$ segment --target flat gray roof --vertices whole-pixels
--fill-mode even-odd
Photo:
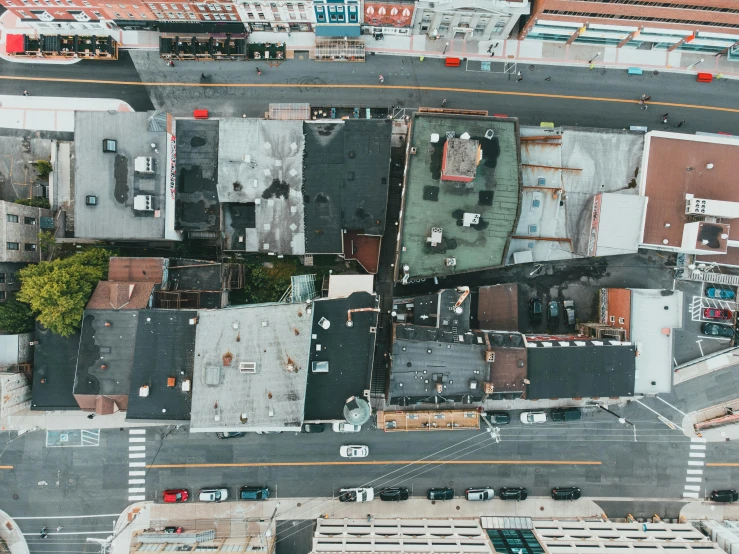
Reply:
[[[305,304],[262,304],[215,310],[199,310],[195,344],[192,406],[190,428],[192,432],[243,431],[282,431],[288,428],[299,429],[302,422],[308,371],[308,361],[311,337],[312,311],[308,313]],[[244,363],[254,363],[253,371]],[[293,364],[294,370],[288,370],[288,364]]]
[[[218,198],[221,203],[254,204],[255,218],[250,227],[233,226],[229,213],[225,214],[226,219],[224,227],[228,236],[235,235],[235,239],[226,241],[230,248],[251,252],[272,252],[296,255],[305,253],[304,215],[302,190],[303,182],[303,155],[304,149],[303,122],[294,120],[264,120],[240,118],[220,119],[218,162]]]
[[[148,114],[135,112],[91,112],[77,111],[75,115],[75,201],[74,218],[75,236],[83,238],[132,240],[165,239],[165,221],[166,185],[170,167],[167,157],[167,132],[148,132]],[[154,174],[135,173],[134,168],[134,159],[140,156],[153,158]],[[151,196],[151,210],[134,210],[134,198],[137,194]],[[103,152],[103,139],[117,140],[117,152]],[[87,205],[86,196],[97,196],[97,204],[93,206]]]

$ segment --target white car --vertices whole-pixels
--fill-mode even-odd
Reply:
[[[340,447],[340,453],[341,457],[348,458],[363,458],[368,456],[369,451],[368,446],[362,445],[345,445]]]
[[[371,502],[374,498],[374,489],[370,487],[368,488],[342,488],[339,492],[339,498],[340,502]]]
[[[217,488],[213,489],[203,489],[199,491],[199,502],[220,502],[224,501],[228,499],[228,490],[225,488]]]
[[[547,414],[544,412],[522,412],[520,416],[521,423],[528,424],[543,423],[547,421]]]
[[[332,425],[332,429],[334,432],[345,433],[354,432],[358,432],[361,430],[361,426],[357,425],[350,424],[345,422],[334,422]]]

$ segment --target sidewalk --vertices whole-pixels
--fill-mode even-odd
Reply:
[[[8,548],[10,554],[30,554],[28,545],[23,535],[15,521],[6,513],[0,509],[0,541],[4,541]]]
[[[680,512],[680,517],[689,520],[703,520],[708,519],[721,521],[722,520],[739,520],[739,505],[735,504],[727,504],[707,502],[692,502],[683,506]]]
[[[415,498],[402,502],[382,502],[378,499],[370,503],[343,503],[331,498],[306,499],[302,498],[290,498],[272,499],[262,502],[228,502],[221,504],[190,502],[183,504],[156,504],[152,502],[142,502],[131,505],[121,514],[116,525],[110,554],[128,554],[132,535],[138,531],[151,528],[160,529],[168,525],[189,526],[203,529],[216,527],[218,520],[250,519],[271,520],[314,520],[327,515],[331,518],[349,518],[366,520],[368,513],[377,518],[477,518],[485,516],[498,516],[544,518],[555,518],[599,517],[603,515],[602,509],[594,502],[584,499],[568,502],[558,502],[546,497],[530,497],[524,502],[508,502],[497,499],[485,502],[470,502],[461,497],[450,501],[433,503],[423,498]]]
[[[0,420],[0,430],[13,430],[22,433],[34,431],[44,431],[51,430],[64,431],[72,429],[79,430],[87,429],[92,430],[102,429],[155,427],[162,426],[162,423],[125,422],[126,412],[120,412],[108,415],[97,415],[93,418],[89,419],[90,412],[77,410],[41,411],[26,410],[12,414]]]

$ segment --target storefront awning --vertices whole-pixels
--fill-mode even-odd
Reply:
[[[21,53],[25,51],[25,44],[24,40],[25,36],[16,34],[7,34],[6,37],[6,53]]]
[[[350,36],[355,37],[361,34],[359,25],[315,25],[315,35],[318,37],[337,37]]]

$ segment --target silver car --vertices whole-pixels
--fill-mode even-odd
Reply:
[[[481,488],[470,488],[465,490],[465,496],[468,501],[477,501],[492,500],[495,496],[494,489],[491,487],[485,487]]]
[[[210,489],[201,489],[199,492],[199,502],[220,502],[224,501],[228,499],[228,490],[225,488],[214,488]]]

